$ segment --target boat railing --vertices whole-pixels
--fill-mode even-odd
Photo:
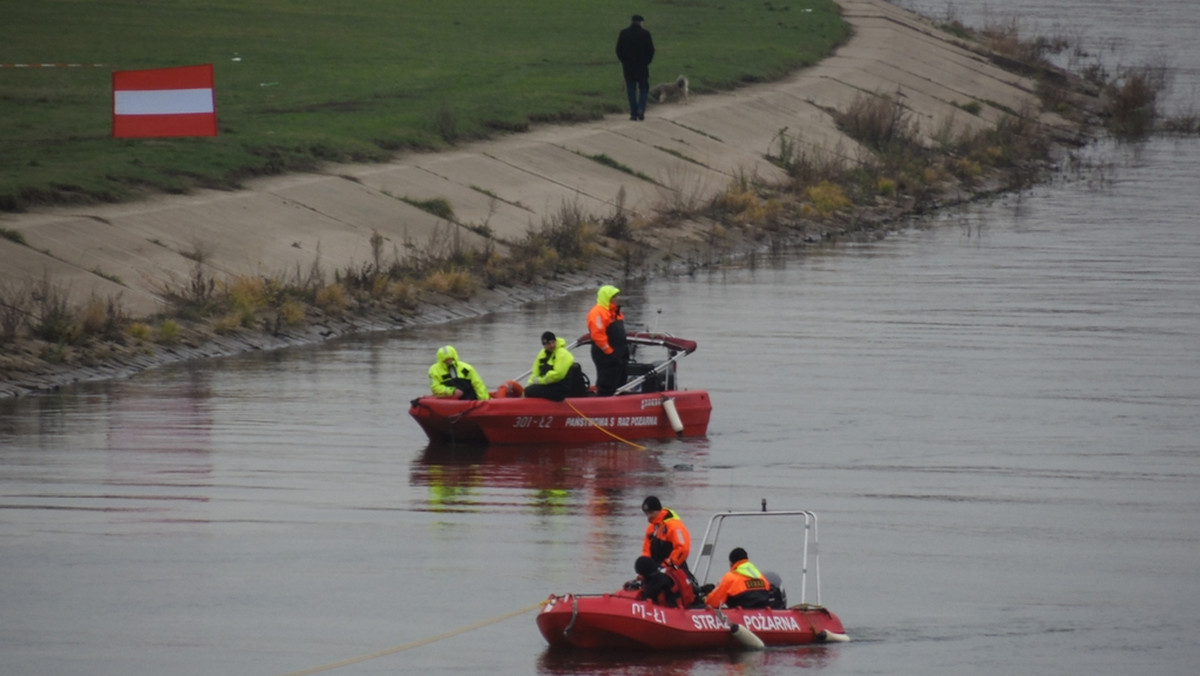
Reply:
[[[677,341],[674,336],[664,333],[634,333],[629,336],[630,344],[635,346],[642,345],[656,345],[660,347],[665,347],[668,351],[668,358],[660,362],[655,362],[650,370],[630,380],[615,390],[614,395],[624,394],[636,391],[649,378],[654,377],[670,368],[678,360],[695,349],[694,343],[683,343],[676,345],[673,341]],[[565,346],[569,352],[584,344],[591,344],[590,336],[586,334]],[[522,384],[532,374],[532,370],[526,370],[512,380]]]
[[[673,364],[685,354],[681,352],[678,353],[672,352],[666,360],[654,363],[650,369],[636,377],[629,380],[623,385],[615,390],[614,394],[618,395],[627,393],[637,391],[647,379],[654,377],[672,367]],[[674,383],[674,378],[669,378],[670,382]]]
[[[709,521],[694,563],[690,566],[700,585],[706,584],[714,558],[716,543],[722,526],[727,519],[743,518],[790,517],[803,517],[804,531],[800,546],[801,579],[800,584],[800,605],[807,605],[809,578],[809,556],[812,555],[813,573],[811,581],[815,597],[815,605],[821,606],[820,588],[817,517],[814,512],[806,510],[765,511],[765,501],[763,511],[729,512],[715,514]]]

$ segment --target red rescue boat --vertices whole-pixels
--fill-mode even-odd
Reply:
[[[696,350],[696,342],[661,333],[635,332],[627,335],[630,348],[629,381],[610,397],[570,397],[560,402],[540,398],[496,397],[486,401],[471,401],[423,396],[412,401],[409,413],[421,426],[431,441],[500,444],[571,444],[607,441],[706,436],[712,405],[706,391],[677,389],[677,364],[680,359]],[[659,360],[646,360],[645,353],[652,348],[664,349],[666,356]],[[570,345],[568,349],[591,344],[590,336],[585,335]]]
[[[710,521],[694,567],[698,581],[703,584],[708,574],[721,524],[728,518],[799,517],[804,521],[804,536],[799,555],[800,585],[800,603],[789,607],[786,603],[786,592],[781,594],[782,607],[765,609],[711,609],[698,604],[688,608],[665,607],[636,599],[636,591],[621,590],[606,594],[566,594],[549,596],[537,618],[538,628],[549,644],[554,648],[679,650],[692,649],[753,649],[768,646],[787,646],[849,641],[839,617],[820,604],[819,577],[816,548],[816,515],[808,511],[733,512],[714,515]],[[810,583],[815,591],[815,604],[805,603]],[[815,568],[810,580],[808,569],[809,542]],[[782,580],[774,573],[765,573],[776,586],[782,590]]]

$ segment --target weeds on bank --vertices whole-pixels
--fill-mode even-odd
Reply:
[[[320,262],[320,251],[310,268],[288,274],[216,276],[211,268],[213,247],[199,242],[178,253],[193,262],[187,279],[158,289],[174,308],[160,318],[131,319],[122,309],[118,298],[92,300],[77,309],[69,303],[69,289],[45,279],[36,284],[0,285],[0,345],[33,338],[46,344],[40,357],[55,364],[71,358],[71,348],[100,340],[171,345],[203,331],[205,326],[219,334],[258,330],[278,334],[310,320],[354,314],[384,313],[399,319],[415,310],[421,301],[438,295],[466,301],[481,288],[528,283],[582,268],[601,251],[601,236],[618,235],[617,244],[631,240],[631,229],[622,205],[608,220],[591,216],[578,204],[566,204],[539,226],[530,228],[523,240],[510,244],[507,255],[500,255],[493,242],[468,246],[458,225],[448,223],[425,242],[405,241],[388,248],[386,239],[376,231],[370,236],[371,260],[326,274]]]
[[[1050,62],[1052,57],[1069,51],[1073,60],[1088,58],[1081,46],[1081,38],[1062,35],[1023,37],[1016,18],[989,24],[978,30],[971,30],[962,25],[951,9],[940,26],[953,35],[982,42],[1001,66],[1034,77],[1036,84],[1036,92],[1044,108],[1084,124],[1081,107],[1074,104],[1076,94],[1067,76]],[[1191,113],[1164,119],[1158,106],[1160,97],[1170,84],[1170,69],[1162,62],[1118,69],[1113,73],[1101,63],[1094,62],[1075,67],[1083,81],[1099,88],[1101,93],[1100,122],[1114,136],[1125,139],[1141,138],[1159,129],[1176,133],[1197,133],[1200,129],[1200,117]]]

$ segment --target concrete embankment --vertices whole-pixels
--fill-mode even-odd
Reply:
[[[316,263],[329,272],[372,260],[371,233],[381,233],[389,251],[408,242],[424,242],[453,226],[467,242],[483,240],[479,232],[491,231],[497,239],[517,240],[570,204],[588,214],[605,215],[621,207],[646,217],[681,193],[700,201],[723,191],[737,175],[783,180],[782,170],[765,159],[782,129],[800,146],[855,157],[859,146],[835,127],[830,111],[847,109],[862,94],[887,94],[901,99],[924,135],[931,135],[951,122],[959,129],[988,129],[1007,111],[1036,109],[1033,81],[999,68],[964,42],[911,13],[878,0],[841,0],[844,16],[854,29],[850,40],[827,59],[780,82],[692,98],[690,103],[652,106],[644,123],[613,116],[592,123],[543,127],[434,154],[409,155],[385,164],[329,167],[323,172],[260,180],[237,192],[202,191],[186,196],[163,196],[132,204],[60,208],[0,216],[0,227],[20,234],[26,246],[0,237],[0,283],[49,278],[68,289],[75,301],[119,295],[124,308],[135,317],[165,310],[162,291],[186,284],[200,252],[212,276],[285,273],[311,269]],[[452,205],[456,226],[400,200],[442,199]],[[590,159],[601,154],[655,181],[648,181]],[[1067,130],[1067,122],[1045,113],[1041,123]],[[357,328],[351,321],[327,333],[340,333]],[[964,112],[962,105],[978,102],[978,114]],[[8,393],[28,389],[26,384],[8,387]],[[214,353],[238,350],[234,344]]]

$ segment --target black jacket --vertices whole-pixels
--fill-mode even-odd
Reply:
[[[640,24],[635,23],[620,32],[616,46],[616,55],[622,64],[625,80],[645,80],[649,78],[649,72],[648,67],[654,57],[655,49],[650,32],[642,28]]]

